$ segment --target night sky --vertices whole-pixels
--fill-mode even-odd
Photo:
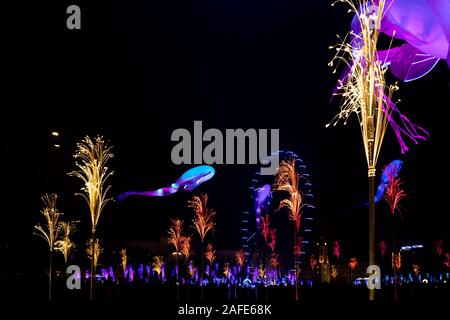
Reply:
[[[75,240],[84,244],[89,230],[89,210],[80,197],[73,196],[80,189],[80,182],[66,174],[74,168],[75,144],[86,135],[102,134],[114,147],[112,196],[131,189],[144,190],[156,189],[174,181],[190,166],[175,166],[170,159],[172,130],[186,128],[193,132],[193,120],[202,120],[204,128],[253,128],[280,129],[281,149],[295,151],[305,162],[311,175],[317,219],[314,236],[343,240],[344,254],[365,254],[367,250],[368,209],[359,207],[367,199],[367,170],[360,133],[355,118],[346,126],[324,128],[338,110],[338,101],[329,102],[336,79],[327,65],[333,54],[327,47],[336,43],[336,33],[344,35],[351,19],[343,6],[332,8],[328,1],[241,0],[193,1],[156,0],[148,1],[85,1],[26,4],[22,2],[2,10],[0,29],[2,48],[0,67],[1,130],[0,153],[1,195],[0,245],[13,259],[11,264],[21,269],[29,260],[16,252],[26,247],[32,257],[40,255],[46,244],[33,235],[33,225],[40,221],[40,196],[47,192],[57,192],[64,218],[84,221]],[[429,131],[432,139],[417,146],[410,142],[410,151],[403,156],[392,132],[388,129],[378,168],[396,158],[405,161],[401,175],[409,196],[404,205],[406,211],[401,221],[399,238],[405,243],[429,242],[441,238],[449,239],[449,175],[447,154],[450,73],[445,62],[441,62],[429,75],[412,83],[400,84],[399,107],[409,118]],[[101,240],[158,240],[166,231],[170,217],[190,219],[193,214],[185,207],[192,194],[183,192],[167,198],[135,198],[109,205],[102,214],[99,225]],[[217,210],[217,227],[213,238],[218,248],[236,249],[240,246],[240,223],[242,211],[249,207],[248,188],[252,174],[260,167],[248,165],[217,165],[215,177],[194,192],[208,192],[211,206]],[[78,3],[82,11],[82,27],[80,31],[66,29],[66,6]],[[379,241],[389,227],[389,214],[386,204],[379,204],[377,212]],[[57,129],[62,135],[56,141],[49,133]]]

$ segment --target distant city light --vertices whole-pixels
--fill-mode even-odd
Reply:
[[[57,131],[53,131],[52,130],[51,135],[55,137],[59,137],[59,132]]]
[[[60,145],[58,144],[54,144],[55,149],[56,148],[60,148]]]

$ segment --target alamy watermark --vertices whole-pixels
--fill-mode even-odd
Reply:
[[[69,290],[75,290],[73,289],[80,290],[81,288],[81,268],[77,265],[69,265],[66,270],[67,279],[66,281],[66,285]]]
[[[176,129],[172,132],[171,139],[172,142],[179,142],[172,148],[171,157],[172,162],[177,165],[182,164],[258,164],[262,165],[260,172],[263,175],[275,175],[279,164],[279,129],[255,129],[251,128],[244,131],[243,129],[226,129],[224,134],[220,129],[210,128],[203,132],[203,125],[202,121],[194,121],[193,134],[188,130],[183,128]]]
[[[77,5],[71,5],[67,7],[66,12],[69,15],[66,20],[66,27],[70,30],[80,30],[81,28],[81,10],[79,6]]]
[[[381,289],[381,271],[379,266],[377,265],[369,265],[366,270],[366,272],[369,276],[368,277],[367,285],[368,289]]]

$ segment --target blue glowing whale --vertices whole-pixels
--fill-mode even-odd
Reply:
[[[121,201],[127,197],[131,195],[135,195],[151,197],[162,197],[171,195],[175,193],[180,190],[184,190],[191,191],[197,187],[204,182],[210,180],[214,176],[215,172],[214,168],[210,166],[205,165],[201,165],[188,170],[182,175],[173,183],[170,186],[161,188],[156,190],[150,191],[141,192],[131,191],[123,193],[118,196],[118,200]]]

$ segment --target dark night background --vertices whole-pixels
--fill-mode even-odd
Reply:
[[[350,18],[343,6],[332,8],[329,1],[241,0],[189,1],[155,0],[151,1],[107,1],[39,2],[15,4],[2,9],[0,22],[1,46],[0,74],[1,124],[0,160],[1,194],[0,244],[2,269],[29,272],[31,266],[43,270],[47,262],[45,242],[32,235],[33,225],[40,221],[40,196],[47,192],[58,192],[63,219],[79,219],[83,221],[75,238],[79,245],[84,244],[90,226],[88,209],[81,197],[74,196],[81,186],[78,180],[66,174],[75,167],[72,157],[76,143],[86,135],[102,134],[114,145],[115,157],[110,166],[116,171],[111,181],[113,196],[130,189],[145,190],[155,189],[175,180],[188,166],[174,166],[170,160],[171,132],[177,128],[193,129],[193,120],[202,120],[204,128],[280,128],[280,148],[296,152],[307,164],[313,186],[317,218],[315,236],[343,240],[344,255],[359,255],[364,259],[367,249],[367,210],[356,207],[367,199],[367,171],[360,134],[354,118],[349,125],[325,129],[326,124],[338,110],[337,102],[329,103],[336,77],[327,66],[332,54],[327,48],[336,42],[336,34],[345,34]],[[415,122],[429,130],[431,139],[416,146],[410,143],[410,152],[403,156],[392,132],[388,130],[378,167],[398,158],[405,160],[401,175],[409,195],[399,237],[403,243],[429,243],[440,238],[449,239],[448,185],[449,177],[447,152],[448,142],[449,72],[445,62],[440,62],[436,69],[419,81],[400,85],[401,110]],[[192,194],[181,193],[167,198],[139,198],[109,205],[102,214],[99,225],[101,242],[131,239],[156,241],[166,233],[169,217],[191,218],[186,203]],[[239,248],[241,211],[248,205],[247,188],[257,166],[217,165],[215,177],[195,191],[209,193],[211,206],[217,210],[217,226],[213,239],[218,248]],[[79,4],[82,11],[82,27],[80,31],[66,29],[66,9],[69,4]],[[385,204],[380,204],[377,210],[379,241],[388,229],[389,214]],[[56,142],[49,133],[57,129],[62,135]],[[54,143],[62,144],[60,149],[53,148]]]

